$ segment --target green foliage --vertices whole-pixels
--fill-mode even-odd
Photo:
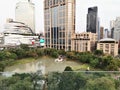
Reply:
[[[26,44],[21,44],[20,47],[21,48],[27,51],[28,50],[30,49],[28,45]]]
[[[36,51],[39,57],[40,56],[44,56],[44,49],[37,49],[37,51]]]
[[[27,57],[26,56],[26,51],[24,49],[18,48],[20,49],[17,49],[13,52],[17,55],[18,59],[19,59]]]
[[[115,85],[114,81],[113,81],[106,77],[100,77],[102,78],[97,78],[93,80],[90,79],[90,81],[89,79],[86,85],[85,90],[115,90]]]
[[[59,88],[59,90],[75,90],[75,81],[74,83],[75,79],[75,74],[72,72],[67,73],[69,72],[63,72],[61,76],[61,78],[58,86]],[[77,88],[76,90],[78,90]]]
[[[42,80],[44,80],[43,76],[41,76],[43,75],[37,72],[36,73],[32,73],[28,74],[25,73],[21,74],[16,74],[11,77],[0,80],[0,90],[41,90],[41,84],[39,82]]]
[[[66,71],[73,71],[71,67],[69,66],[68,66],[63,70]]]
[[[94,53],[96,55],[103,55],[103,51],[101,50],[95,50]]]
[[[90,61],[90,65],[93,67],[97,67],[98,63],[99,65],[99,61],[96,57],[96,59],[91,59]]]
[[[33,57],[37,58],[38,56],[37,52],[35,51],[37,50],[32,49],[28,51],[26,51],[26,56],[29,57]]]

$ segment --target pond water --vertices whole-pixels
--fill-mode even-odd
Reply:
[[[55,59],[50,57],[41,57],[43,58],[38,58],[40,59],[36,60],[33,62],[28,63],[24,64],[19,64],[8,67],[5,69],[5,72],[18,73],[28,73],[35,72],[39,70],[41,70],[43,74],[45,74],[51,72],[56,72],[56,71],[60,72],[64,71],[65,67],[68,66],[74,67],[75,66],[80,66],[80,63],[73,61],[67,61],[65,60],[61,62],[55,62]]]

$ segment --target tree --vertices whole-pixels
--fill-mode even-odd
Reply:
[[[59,89],[57,90],[75,90],[75,85],[76,87],[75,82],[75,73],[71,72],[64,72],[61,74],[61,78],[59,82],[58,87]],[[78,90],[79,90],[79,89],[78,88]]]
[[[103,51],[101,50],[95,50],[94,53],[96,55],[103,55]]]
[[[21,48],[27,51],[28,49],[29,51],[29,46],[26,44],[21,44],[20,47]]]
[[[63,70],[66,71],[73,71],[71,67],[69,66],[68,66]]]
[[[97,78],[93,80],[91,79],[89,79],[86,85],[85,90],[115,90],[115,85],[114,81],[109,78],[105,77],[100,77],[102,78]]]
[[[10,85],[9,90],[33,90],[32,85],[32,83],[28,81],[24,80],[23,81],[21,80],[19,81],[14,84]]]

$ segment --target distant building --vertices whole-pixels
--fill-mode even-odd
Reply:
[[[72,43],[71,48],[72,46],[72,51],[84,52],[88,51],[92,52],[91,51],[95,50],[96,46],[97,38],[98,37],[96,33],[86,32],[82,32],[84,33],[76,34],[72,37]]]
[[[16,4],[15,15],[15,21],[22,22],[23,23],[32,29],[32,30],[35,34],[35,10],[34,5],[31,0],[21,0]]]
[[[100,39],[103,39],[104,37],[104,27],[100,27]]]
[[[105,39],[101,39],[97,44],[97,50],[103,50],[103,53],[108,54],[115,56],[118,55],[118,43],[115,39],[109,38],[103,38]]]
[[[95,33],[99,32],[97,31],[98,29],[98,14],[97,16],[98,12],[98,8],[96,7],[91,7],[89,8],[88,8],[87,21],[87,32]]]
[[[108,29],[105,29],[104,32],[104,38],[108,38]]]
[[[117,17],[115,21],[114,31],[113,38],[118,41],[120,40],[120,17]]]
[[[110,26],[111,34],[111,38],[115,37],[114,36],[114,32],[115,24],[115,20],[111,20],[113,21],[110,21]]]
[[[75,32],[75,8],[76,0],[44,0],[44,18],[45,24],[44,22],[45,30],[45,43],[46,48],[49,48],[62,49],[66,51],[71,51],[71,40],[72,34],[76,33]]]
[[[100,18],[98,18],[97,23],[97,30],[96,28],[97,31],[96,32],[98,36],[98,40],[100,40]]]

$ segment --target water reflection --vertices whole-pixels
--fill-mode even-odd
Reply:
[[[54,72],[57,71],[61,72],[64,71],[65,67],[68,66],[72,66],[70,67],[74,66],[78,66],[81,64],[73,61],[69,61],[57,62],[53,61],[56,59],[48,57],[43,57],[41,58],[40,58],[37,60],[33,62],[25,64],[22,64],[11,66],[5,69],[5,71],[9,72],[24,73],[28,73],[35,72],[39,70],[41,70],[43,74],[50,72]]]

